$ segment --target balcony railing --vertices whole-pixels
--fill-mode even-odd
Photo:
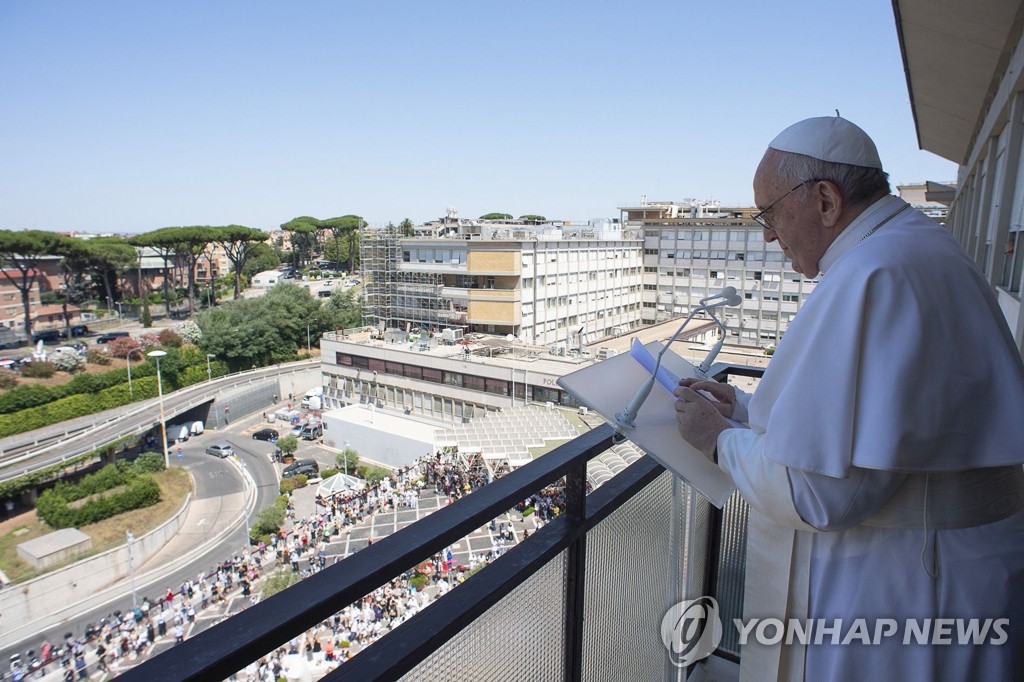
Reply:
[[[478,529],[546,486],[562,483],[566,494],[565,512],[323,678],[330,681],[416,679],[467,680],[682,680],[687,671],[672,664],[661,639],[661,621],[668,608],[681,600],[706,595],[717,597],[725,623],[742,611],[747,509],[737,495],[720,511],[650,458],[643,457],[587,495],[586,462],[610,449],[617,437],[607,424],[582,435],[505,476],[124,673],[124,680],[224,680]],[[720,381],[729,375],[760,377],[761,368],[715,365],[715,375]],[[714,655],[738,662],[738,643],[725,639]]]

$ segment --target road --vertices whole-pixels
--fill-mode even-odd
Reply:
[[[244,490],[247,485],[255,484],[256,499],[247,517],[251,523],[262,509],[271,505],[278,494],[278,479],[274,465],[270,462],[271,444],[260,441],[254,441],[236,432],[208,432],[190,440],[182,446],[180,465],[189,471],[195,482],[194,502],[221,500]],[[208,505],[210,513],[202,518],[195,528],[184,528],[179,532],[193,536],[196,548],[185,565],[170,571],[161,570],[160,562],[165,560],[159,554],[135,573],[135,592],[139,604],[144,596],[153,601],[169,588],[176,590],[186,578],[195,578],[199,572],[209,573],[214,566],[240,552],[244,545],[246,528],[238,509],[215,504]],[[88,624],[94,624],[116,611],[124,613],[133,608],[133,597],[130,582],[126,581],[119,596],[105,603],[88,609],[59,625],[41,630],[29,639],[0,651],[0,660],[6,661],[14,653],[23,653],[30,648],[38,651],[41,641],[62,642],[66,632],[76,637],[82,636]],[[228,461],[205,454],[204,450],[207,445],[225,440],[232,443],[240,463],[251,477],[251,483],[245,481],[240,468]],[[209,539],[225,528],[236,524],[238,529],[219,542],[205,544]]]
[[[2,439],[0,446],[0,482],[12,479],[90,451],[123,436],[143,433],[159,423],[160,399],[153,399],[136,404]],[[239,386],[309,369],[319,366],[319,358],[245,371],[192,386],[165,395],[163,399],[165,419],[170,422],[174,416],[213,399],[216,393]]]

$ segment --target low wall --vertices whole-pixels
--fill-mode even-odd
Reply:
[[[43,629],[59,623],[82,610],[82,603],[106,589],[129,578],[129,548],[126,544],[23,583],[9,585],[0,591],[0,647],[9,646]],[[131,547],[131,566],[141,566],[166,544],[178,532],[184,521],[191,499],[190,493],[179,510],[169,519],[151,532],[136,538]]]

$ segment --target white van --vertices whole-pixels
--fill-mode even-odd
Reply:
[[[321,409],[323,389],[321,385],[306,392],[301,401],[301,407],[308,409],[317,410]]]
[[[166,435],[168,444],[183,442],[187,441],[191,434],[191,424],[168,424],[166,427]]]

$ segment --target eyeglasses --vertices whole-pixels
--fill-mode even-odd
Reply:
[[[804,181],[795,186],[764,209],[751,216],[751,219],[764,229],[769,230],[774,229],[765,216],[777,205],[783,201],[787,197],[795,191],[806,184],[813,182],[817,182],[819,180],[814,179]]]

